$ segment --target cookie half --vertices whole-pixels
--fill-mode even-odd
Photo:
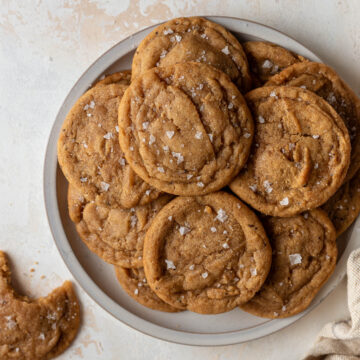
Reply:
[[[205,194],[216,191],[228,184],[245,164],[249,153],[254,131],[252,117],[244,99],[236,87],[225,74],[208,65],[196,63],[185,63],[151,69],[137,77],[125,92],[119,108],[119,134],[120,144],[131,167],[143,180],[158,189],[172,194],[188,196]]]
[[[139,205],[133,208],[129,209],[105,205],[97,199],[89,201],[74,187],[70,185],[68,192],[68,199],[69,213],[71,220],[75,222],[77,232],[82,240],[88,247],[93,252],[105,261],[112,264],[124,267],[142,267],[143,243],[145,234],[155,216],[164,205],[169,202],[172,197],[169,195],[164,195],[150,203],[145,205]]]
[[[247,59],[241,45],[235,37],[221,25],[200,17],[189,17],[187,18],[177,18],[160,25],[144,38],[136,50],[133,60],[132,67],[133,79],[149,69],[159,66],[167,66],[185,62],[199,62],[211,65],[227,74],[237,85],[242,91],[247,92],[250,88],[250,74]]]
[[[267,42],[255,41],[250,41],[242,44],[248,60],[252,79],[253,88],[261,86],[273,76],[289,66],[298,62],[307,61],[306,59],[299,55],[294,54],[288,50],[278,45]]]
[[[78,300],[71,282],[67,281],[46,296],[38,299],[30,299],[26,296],[21,295],[16,293],[11,285],[11,274],[7,259],[4,253],[0,251],[0,353],[1,359],[28,359],[35,360],[52,359],[56,357],[67,349],[73,341],[77,334],[80,323],[80,309]]]
[[[118,280],[122,287],[127,293],[131,297],[135,300],[142,305],[154,310],[162,311],[167,312],[178,312],[180,309],[175,308],[161,300],[152,290],[147,283],[147,282],[143,268],[132,268],[132,269],[120,267],[115,267],[115,272]]]
[[[351,162],[347,173],[346,180],[351,179],[360,167],[360,100],[344,81],[340,78],[334,70],[328,66],[324,64],[312,62],[306,62],[293,65],[270,79],[266,84],[266,86],[282,85],[297,86],[310,90],[328,102],[337,112],[342,118],[349,132],[351,141]]]
[[[159,196],[160,192],[147,184],[135,174],[126,162],[124,155],[120,148],[118,140],[118,110],[119,102],[130,82],[130,71],[111,75],[101,81],[94,87],[81,96],[70,111],[65,120],[58,141],[58,160],[64,174],[70,184],[77,188],[88,198],[100,197],[102,202],[111,206],[131,207],[140,204],[146,204]]]
[[[264,230],[260,222],[254,213],[235,197],[223,192],[219,192],[199,197],[179,197],[173,200],[159,212],[146,234],[144,245],[144,268],[147,280],[150,286],[157,295],[166,302],[179,309],[192,311],[205,314],[214,314],[228,311],[239,305],[248,301],[258,291],[265,280],[271,264],[271,249]]]
[[[352,179],[344,184],[340,188],[321,208],[326,212],[333,223],[335,227],[338,236],[345,232],[356,219],[360,212],[360,171],[358,171]]]
[[[262,213],[273,216],[287,217],[315,208],[323,204],[333,195],[343,182],[349,165],[351,149],[349,135],[341,118],[331,106],[321,98],[309,91],[295,87],[269,87],[257,88],[246,95],[246,99],[256,121],[256,129],[254,143],[246,166],[230,185],[231,190],[237,194],[240,198]]]
[[[308,307],[313,299],[335,269],[337,256],[336,233],[333,225],[330,220],[322,210],[313,210],[300,215],[287,218],[264,218],[263,223],[271,244],[273,251],[272,266],[268,278],[258,293],[247,303],[242,305],[242,309],[254,315],[273,319],[278,318],[283,318],[295,315]]]

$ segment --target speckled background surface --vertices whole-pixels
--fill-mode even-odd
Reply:
[[[23,1],[0,0],[0,227],[1,231],[0,248],[8,253],[14,268],[15,287],[32,296],[41,296],[71,277],[55,247],[48,225],[43,200],[42,177],[44,156],[48,136],[56,114],[70,88],[87,67],[105,51],[120,40],[144,27],[172,17],[187,15],[227,15],[253,20],[276,28],[297,39],[333,66],[358,94],[360,93],[360,2],[356,0],[321,0],[317,1],[307,0],[211,0],[205,1],[145,0],[121,1],[101,0],[73,0]],[[319,330],[326,322],[348,316],[346,305],[346,287],[344,281],[319,307],[292,326],[265,338],[239,345],[211,348],[200,348],[166,343],[141,334],[115,320],[100,308],[77,286],[83,309],[83,324],[75,343],[59,359],[208,359],[298,359],[307,351]]]

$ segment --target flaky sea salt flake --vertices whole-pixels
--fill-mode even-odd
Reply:
[[[166,134],[169,139],[172,139],[173,135],[174,137],[175,132],[173,131],[166,131]]]
[[[221,50],[225,55],[229,55],[230,53],[228,46],[226,46]]]
[[[291,265],[296,265],[301,263],[302,261],[302,256],[300,254],[296,253],[297,254],[290,254],[289,256],[289,260]]]
[[[165,259],[165,262],[167,266],[168,271],[170,269],[171,269],[175,270],[176,268],[176,267],[173,262],[173,261]]]
[[[289,205],[289,201],[288,197],[283,198],[280,202],[280,204],[281,206],[285,206]]]
[[[217,211],[217,215],[215,219],[216,220],[218,220],[223,223],[228,219],[228,217],[225,211],[221,208]]]

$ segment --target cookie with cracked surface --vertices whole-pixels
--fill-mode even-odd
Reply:
[[[167,312],[178,312],[179,310],[161,300],[152,290],[148,284],[145,275],[143,268],[131,268],[115,267],[115,272],[118,280],[123,289],[127,292],[127,294],[135,300],[142,305],[154,310],[162,311]]]
[[[157,27],[148,35],[143,40],[138,47],[133,58],[132,69],[133,79],[148,70],[157,66],[162,67],[185,62],[199,62],[211,65],[227,74],[237,85],[242,91],[246,92],[250,89],[251,81],[247,59],[241,45],[235,37],[221,25],[200,17],[189,17],[187,18],[179,18],[171,20]]]
[[[218,190],[228,184],[245,164],[249,153],[254,131],[251,114],[240,92],[225,74],[208,65],[196,63],[183,63],[167,67],[151,69],[136,78],[125,92],[119,108],[119,140],[127,160],[135,172],[145,181],[158,189],[172,194],[185,196],[202,195]]]
[[[0,358],[4,360],[8,359],[37,360],[51,359],[56,357],[67,349],[74,339],[78,331],[80,320],[79,304],[71,283],[67,281],[61,286],[52,291],[48,296],[34,300],[30,299],[26,296],[18,295],[11,286],[11,274],[6,255],[0,251]]]
[[[278,45],[267,42],[255,41],[250,41],[242,44],[248,60],[252,79],[253,88],[262,86],[267,81],[274,75],[291,65],[300,62],[307,61],[306,59],[299,55],[294,54],[288,50]]]
[[[338,191],[321,207],[326,212],[333,223],[335,227],[338,236],[345,232],[356,219],[360,212],[360,169],[351,180],[342,185]]]
[[[166,302],[177,308],[205,314],[214,314],[232,310],[237,306],[250,300],[260,288],[267,276],[271,262],[271,249],[266,235],[262,225],[255,214],[245,205],[235,197],[223,192],[219,192],[196,197],[178,197],[165,206],[157,215],[145,236],[144,249],[144,268],[147,280],[150,286],[157,295]]]
[[[145,204],[159,197],[159,192],[147,184],[135,174],[127,163],[120,148],[118,140],[118,108],[120,100],[130,81],[130,72],[125,72],[110,75],[80,97],[68,114],[63,125],[58,142],[58,160],[63,172],[69,183],[76,187],[88,198],[100,197],[102,202],[110,206],[119,206],[129,208],[138,204]]]
[[[77,232],[82,240],[88,247],[93,252],[105,261],[112,264],[124,267],[142,267],[142,262],[143,242],[145,234],[155,216],[164,205],[169,202],[172,196],[168,195],[163,195],[151,202],[145,205],[139,205],[133,208],[128,209],[119,207],[111,207],[104,204],[97,197],[95,200],[89,201],[74,187],[70,185],[68,192],[68,204],[70,217],[75,223]]]
[[[285,85],[303,87],[315,93],[329,103],[337,112],[342,118],[350,134],[351,146],[351,160],[348,172],[345,181],[352,178],[360,167],[360,99],[338,75],[332,68],[324,64],[312,62],[294,64],[270,79],[264,86]]]
[[[318,96],[311,92],[300,88],[283,86],[284,87],[264,87],[253,90],[245,96],[257,122],[254,143],[246,167],[235,179],[230,185],[231,189],[243,200],[262,213],[273,216],[288,217],[318,207],[327,201],[337,190],[341,185],[345,177],[349,165],[351,149],[349,135],[341,118],[329,104]]]
[[[268,278],[258,293],[248,303],[241,305],[242,309],[254,315],[273,319],[293,316],[307,308],[320,289],[325,283],[335,269],[337,256],[336,233],[333,224],[323,211],[316,209],[294,217],[282,218],[271,217],[263,219],[263,223],[271,244],[273,251],[272,266]]]

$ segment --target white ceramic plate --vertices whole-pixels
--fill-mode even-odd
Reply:
[[[219,315],[200,315],[189,312],[170,314],[148,309],[135,302],[122,290],[115,277],[113,266],[105,263],[87,249],[77,235],[74,227],[68,216],[66,196],[67,192],[67,183],[60,170],[57,161],[56,143],[64,118],[77,99],[85,92],[92,83],[102,75],[130,68],[134,51],[140,42],[155,26],[155,25],[131,36],[117,44],[95,61],[76,83],[66,98],[57,116],[51,132],[46,153],[44,172],[44,191],[47,214],[53,236],[60,253],[69,269],[82,288],[102,307],[120,321],[144,333],[164,340],[191,345],[224,345],[238,343],[258,338],[270,334],[291,324],[313,309],[318,304],[336,287],[346,272],[346,260],[351,250],[359,246],[360,242],[351,228],[340,240],[339,259],[335,272],[306,311],[288,319],[268,320],[253,316],[238,309]],[[214,16],[207,18],[224,26],[238,37],[239,41],[252,40],[266,40],[283,46],[314,61],[321,61],[315,54],[293,39],[269,27],[242,19]]]

